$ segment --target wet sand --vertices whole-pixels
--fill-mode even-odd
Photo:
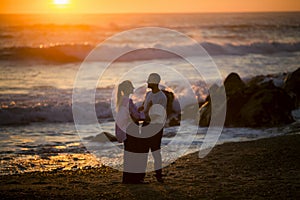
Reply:
[[[165,179],[165,183],[158,183],[153,176],[153,173],[147,173],[146,180],[149,184],[141,185],[121,184],[122,173],[108,167],[102,167],[95,169],[90,169],[73,171],[39,172],[14,175],[0,176],[0,198],[3,199],[156,199],[267,199],[300,199],[300,162],[299,158],[300,148],[300,135],[289,135],[247,142],[233,143],[227,143],[216,147],[203,159],[198,159],[198,153],[194,153],[181,158],[174,163],[164,169]]]

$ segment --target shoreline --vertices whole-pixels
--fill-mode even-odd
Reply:
[[[39,198],[56,199],[142,199],[181,199],[185,198],[194,199],[217,199],[221,198],[240,199],[259,199],[263,198],[282,199],[295,199],[300,196],[300,161],[297,156],[300,151],[300,134],[294,135],[287,135],[242,142],[231,142],[218,145],[203,159],[198,158],[198,152],[193,153],[180,158],[170,165],[163,169],[165,175],[165,184],[158,183],[153,176],[153,172],[147,174],[145,179],[149,184],[141,185],[121,184],[122,172],[104,166],[99,168],[95,168],[83,170],[70,171],[36,172],[12,175],[6,175],[0,176],[0,193],[1,199],[35,199]]]

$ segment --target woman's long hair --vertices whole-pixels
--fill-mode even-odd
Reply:
[[[125,95],[129,95],[129,92],[132,87],[133,89],[133,86],[131,82],[132,81],[127,80],[123,81],[123,82],[119,84],[117,92],[117,96],[116,107],[117,111],[118,111]]]

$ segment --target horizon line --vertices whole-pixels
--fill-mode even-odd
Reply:
[[[37,12],[27,12],[7,13],[0,13],[0,15],[8,15],[13,14],[11,15],[21,14],[25,14],[23,15],[30,14],[36,14],[40,15],[45,14],[112,14],[116,15],[121,14],[232,14],[236,13],[241,14],[246,13],[244,14],[251,13],[293,13],[300,12],[300,10],[294,10],[289,11],[226,11],[218,12],[220,11],[196,12],[45,12],[41,13]]]

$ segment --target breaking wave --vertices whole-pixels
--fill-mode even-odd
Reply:
[[[153,48],[141,48],[140,46],[138,51],[136,47],[128,45],[104,45],[96,47],[89,45],[78,44],[76,45],[67,44],[65,45],[61,45],[46,47],[34,48],[36,47],[18,47],[2,48],[0,52],[0,60],[13,61],[21,61],[49,63],[60,63],[79,62],[83,61],[92,50],[97,51],[102,50],[101,58],[94,56],[88,60],[97,61],[105,61],[109,60],[121,50],[135,51],[120,57],[117,61],[126,61],[124,62],[140,60],[166,59],[179,57],[172,53],[160,50],[160,46],[153,45]],[[229,43],[221,45],[216,43],[202,42],[201,45],[210,55],[235,55],[258,54],[271,54],[285,52],[296,52],[300,51],[300,42],[289,43],[269,42],[261,42],[246,44],[240,44],[238,45]],[[171,50],[181,48],[191,56],[194,56],[198,54],[193,50],[195,49],[193,45],[171,45]],[[93,55],[97,55],[96,51]]]

